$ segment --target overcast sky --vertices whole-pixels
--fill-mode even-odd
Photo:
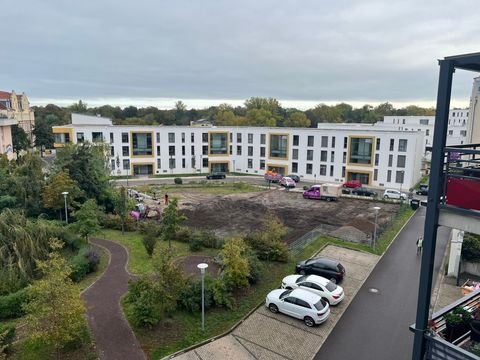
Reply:
[[[434,105],[437,89],[438,69],[437,60],[446,56],[480,51],[480,23],[477,0],[368,1],[340,0],[265,1],[181,0],[170,1],[138,0],[133,1],[111,0],[23,0],[0,7],[0,26],[2,40],[0,62],[0,90],[26,92],[33,104],[51,101],[61,103],[82,99],[91,105],[102,103],[160,105],[182,99],[189,107],[207,105],[210,101],[200,103],[198,99],[235,102],[254,96],[281,98],[283,105],[347,102],[355,104],[389,102],[399,105],[407,103]],[[474,73],[458,71],[455,75],[453,96],[458,106],[468,105]]]

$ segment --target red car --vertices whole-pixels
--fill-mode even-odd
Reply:
[[[360,180],[359,180],[353,179],[355,180],[350,180],[344,183],[343,186],[345,188],[352,188],[354,189],[362,186]]]

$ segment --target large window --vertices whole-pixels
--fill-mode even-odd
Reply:
[[[293,173],[297,173],[298,171],[298,163],[296,162],[292,162],[292,171]]]
[[[83,143],[84,141],[84,133],[82,132],[80,132],[76,134],[77,136],[77,143]]]
[[[92,142],[94,143],[98,143],[103,142],[103,133],[101,132],[92,132]]]
[[[313,159],[313,150],[307,150],[307,160],[312,161]]]
[[[266,144],[266,136],[265,134],[261,134],[260,137],[260,143],[263,144],[261,145]]]
[[[122,143],[128,143],[129,141],[129,134],[126,132],[122,132]]]
[[[307,146],[314,146],[314,136],[308,136],[307,141]]]
[[[320,175],[322,176],[326,176],[327,166],[323,164],[321,165],[320,166]]]
[[[266,148],[264,147],[260,147],[260,155],[261,157],[265,157],[266,155]]]
[[[175,133],[168,133],[168,139],[169,143],[175,143]]]
[[[287,158],[288,146],[288,135],[279,135],[271,134],[270,137],[270,157],[273,158]]]
[[[292,159],[297,160],[298,160],[298,158],[299,150],[297,149],[292,149]]]
[[[293,146],[298,146],[299,144],[299,135],[293,135]]]
[[[398,155],[397,158],[397,167],[400,168],[405,168],[406,162],[406,156],[404,155]]]
[[[313,165],[311,164],[306,164],[306,174],[312,174],[313,170]]]
[[[247,152],[248,156],[253,156],[253,146],[248,146],[248,150],[247,148],[248,154]]]
[[[209,134],[210,138],[210,150],[209,154],[212,155],[228,155],[228,133],[211,133]]]
[[[152,142],[152,133],[132,133],[133,156],[146,156],[153,155]]]
[[[122,156],[129,156],[129,146],[122,146]]]
[[[400,139],[398,145],[398,151],[401,152],[406,152],[407,150],[407,139]]]
[[[349,163],[362,164],[371,164],[372,160],[372,138],[351,138],[349,158]]]
[[[325,162],[327,161],[328,152],[323,150],[321,152],[320,161]]]
[[[321,147],[328,147],[328,136],[322,136],[321,139]]]

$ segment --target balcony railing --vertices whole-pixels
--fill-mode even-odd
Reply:
[[[447,330],[444,316],[458,307],[462,307],[473,314],[480,306],[480,289],[469,294],[432,315],[431,326],[429,331],[425,333],[426,343],[426,360],[464,360],[473,359],[477,360],[480,358],[462,347],[461,346],[469,342],[470,336],[470,330],[467,330],[452,342],[446,341]],[[414,332],[415,324],[410,326],[410,330]]]

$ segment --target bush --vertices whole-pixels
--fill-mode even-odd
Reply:
[[[280,241],[274,241],[266,239],[261,233],[251,233],[245,237],[245,241],[257,254],[259,259],[263,260],[284,262],[288,261],[288,254],[289,256],[288,246],[284,243]]]
[[[183,182],[182,178],[178,177],[177,177],[175,178],[174,179],[174,183],[178,185],[182,185],[183,183]]]
[[[71,231],[69,230],[65,230],[61,235],[61,239],[65,244],[65,246],[69,248],[72,251],[77,251],[86,243],[80,237]]]
[[[100,257],[97,251],[90,247],[83,247],[76,256],[72,257],[69,264],[72,269],[72,272],[69,277],[75,282],[79,282],[88,274],[97,270],[100,261]]]
[[[223,306],[229,309],[233,309],[235,306],[235,300],[231,292],[231,290],[225,281],[223,277],[215,279],[212,283],[211,290],[214,303],[218,306]]]
[[[217,249],[222,247],[223,245],[223,240],[217,237],[214,232],[205,230],[201,230],[203,231],[199,231],[195,232],[194,236],[198,236],[203,246],[209,248],[215,248]]]
[[[195,252],[201,250],[203,246],[203,242],[201,238],[197,235],[199,234],[195,234],[195,235],[191,237],[189,243],[189,247],[190,251]]]
[[[179,306],[188,311],[192,313],[198,313],[201,308],[201,280],[197,279],[190,279],[187,284],[182,290],[179,297],[178,302]],[[209,309],[213,304],[212,291],[212,287],[213,281],[210,276],[206,276],[205,279],[205,304],[204,302],[205,309]]]
[[[182,242],[189,243],[193,235],[191,229],[187,227],[181,227],[176,231],[175,236],[175,240],[178,241]]]
[[[142,243],[149,257],[152,257],[155,247],[157,243],[157,237],[152,234],[145,234],[142,238]]]
[[[28,290],[25,288],[14,293],[4,296],[0,296],[0,319],[18,318],[24,315],[25,313],[22,306],[28,302]]]
[[[248,280],[250,284],[254,284],[257,283],[261,276],[263,266],[261,262],[255,252],[250,249],[249,249],[245,252],[244,256],[247,258],[249,266],[249,273]]]
[[[118,215],[111,214],[107,214],[102,218],[102,222],[101,225],[105,228],[107,228],[117,230],[122,230],[122,221],[120,216]],[[132,218],[129,216],[126,220],[124,226],[124,231],[131,232],[136,230],[136,221]]]
[[[462,248],[462,258],[468,261],[476,262],[480,262],[480,236],[474,234],[466,233],[464,237]]]
[[[0,325],[0,358],[2,358],[2,354],[8,354],[10,351],[12,343],[15,337],[15,326],[13,325]]]
[[[151,327],[157,324],[161,319],[162,311],[158,292],[151,280],[145,277],[144,277],[139,280],[129,284],[129,290],[125,300],[128,305],[128,310],[131,319],[134,325],[140,327]]]
[[[95,272],[98,268],[98,266],[100,262],[100,256],[96,250],[90,247],[88,248],[84,248],[81,252],[81,254],[85,257],[87,261],[89,266],[89,270],[88,273]]]

